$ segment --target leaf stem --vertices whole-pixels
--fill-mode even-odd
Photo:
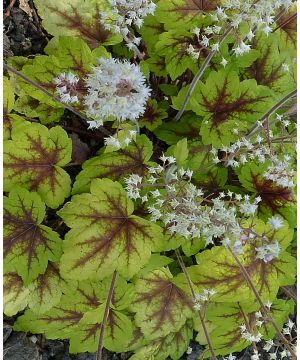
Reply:
[[[297,303],[297,295],[286,286],[281,286],[281,290],[288,296],[296,303]]]
[[[95,360],[102,360],[102,356],[103,342],[104,336],[105,326],[109,313],[110,308],[110,304],[112,299],[117,276],[117,272],[115,271],[114,271],[111,282],[106,302],[105,309],[102,321],[101,323],[99,340],[98,344],[98,348]]]
[[[277,335],[280,339],[285,345],[288,350],[292,355],[292,359],[296,359],[297,358],[295,353],[287,340],[282,334],[280,330],[275,322],[269,313],[268,309],[267,309],[254,285],[250,276],[245,268],[233,251],[229,245],[227,248],[235,260],[248,284],[255,296],[260,305],[263,312],[265,316],[270,322],[274,328],[277,334]]]
[[[180,254],[179,250],[177,249],[176,248],[175,253],[177,258],[183,272],[185,276],[192,295],[194,301],[196,300],[195,291],[194,293],[193,285],[190,278]],[[200,310],[197,310],[201,324],[203,328],[204,332],[208,345],[213,360],[217,360],[217,358],[214,352],[209,334],[205,324],[204,318],[203,318]]]
[[[183,114],[192,94],[199,80],[210,63],[210,62],[214,56],[217,52],[216,49],[215,51],[211,51],[209,54],[193,79],[188,91],[179,111],[173,120],[175,122],[179,121],[182,115]],[[231,32],[232,28],[233,27],[228,27],[225,31],[221,38],[220,37],[219,45],[223,44],[222,43],[230,32]]]
[[[246,138],[252,137],[255,134],[260,131],[260,126],[257,125],[258,121],[262,122],[266,119],[277,110],[283,106],[286,102],[295,96],[296,96],[297,92],[297,90],[295,89],[286,95],[281,99],[269,110],[259,119],[249,131],[247,135],[246,134]],[[276,119],[270,123],[270,126],[274,125],[278,120]]]
[[[63,102],[57,97],[50,92],[42,86],[28,78],[28,77],[21,73],[17,70],[10,66],[4,63],[3,64],[4,69],[10,72],[11,72],[26,82],[50,97],[54,100],[59,103],[65,108],[73,113],[86,122],[93,120],[88,118],[83,115],[83,114],[76,110],[71,106]],[[107,136],[109,136],[112,134],[102,126],[98,128],[101,132]]]

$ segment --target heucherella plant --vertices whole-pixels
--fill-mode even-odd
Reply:
[[[157,0],[72,0],[59,1],[33,0],[43,27],[52,36],[42,54],[26,57],[9,57],[5,66],[4,91],[4,313],[14,317],[14,330],[46,335],[48,339],[68,339],[70,353],[96,352],[96,360],[103,360],[103,349],[125,354],[131,360],[227,359],[296,359],[295,292],[296,262],[296,126],[295,121],[296,73],[296,3],[291,0],[227,0],[223,1]]]

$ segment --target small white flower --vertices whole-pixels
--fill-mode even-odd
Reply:
[[[211,46],[212,51],[217,51],[215,52],[219,51],[219,43],[216,43]]]
[[[283,71],[288,72],[289,72],[289,65],[285,63],[283,63],[282,66]]]
[[[186,352],[187,355],[188,353],[188,355],[192,353],[193,349],[190,347],[189,346]]]
[[[109,137],[104,139],[104,144],[107,146],[111,146],[115,148],[119,149],[121,145],[120,144],[119,140],[112,136]]]
[[[269,352],[272,347],[274,344],[273,340],[271,339],[269,340],[267,340],[264,347],[263,348],[265,351]]]
[[[228,62],[223,56],[221,63],[221,65],[225,68],[228,63]]]
[[[268,300],[265,304],[265,305],[269,310],[271,308],[272,304],[273,303]]]
[[[88,130],[91,129],[91,130],[96,129],[103,125],[103,123],[98,121],[88,121],[89,127],[88,125]]]
[[[268,219],[268,223],[272,228],[276,230],[280,229],[283,225],[283,221],[279,218],[275,216],[272,216],[272,217]]]

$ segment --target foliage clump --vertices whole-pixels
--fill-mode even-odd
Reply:
[[[295,325],[289,317],[294,314],[293,292],[287,287],[295,284],[296,263],[295,256],[295,117],[295,3],[290,0],[263,0],[259,1],[119,0],[54,1],[34,0],[44,28],[53,36],[42,54],[33,58],[11,57],[7,61],[4,84],[4,313],[10,317],[23,312],[14,323],[14,330],[42,333],[49,339],[69,339],[71,352],[96,352],[100,360],[103,347],[114,352],[130,352],[130,359],[179,359],[185,354],[193,354],[193,340],[200,344],[202,358],[236,359],[236,354],[253,345],[252,360],[265,356],[271,359],[295,357]],[[78,162],[78,153],[89,148],[85,158]]]

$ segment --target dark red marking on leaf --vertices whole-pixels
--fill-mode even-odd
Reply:
[[[202,280],[197,282],[197,279],[194,280],[195,284],[203,286],[212,287],[216,286],[219,284],[227,284],[228,286],[227,290],[223,291],[220,295],[226,295],[238,290],[242,285],[246,285],[250,288],[240,269],[238,265],[214,260],[214,268],[219,269],[227,269],[222,273],[222,277],[219,279],[214,278],[213,276],[205,275],[206,280]],[[283,273],[283,271],[279,269],[278,265],[286,262],[276,258],[270,262],[266,263],[262,260],[256,259],[256,253],[253,248],[251,255],[252,260],[250,264],[244,266],[251,279],[252,275],[258,275],[259,281],[259,285],[256,289],[260,295],[265,288],[270,292],[270,285],[273,286],[268,281],[268,275],[275,269],[278,275]]]
[[[39,294],[39,298],[42,299],[43,299],[44,295],[44,292],[47,290],[51,292],[51,284],[49,284],[49,279],[52,275],[56,276],[61,279],[62,279],[59,273],[59,270],[56,264],[52,262],[48,262],[48,265],[46,270],[45,273],[40,275],[37,279],[38,286],[36,290]]]
[[[114,180],[119,180],[125,175],[133,173],[137,174],[141,176],[145,176],[148,170],[147,166],[144,164],[145,158],[143,154],[144,145],[137,145],[135,142],[133,145],[136,149],[122,149],[110,156],[112,156],[111,164],[105,164],[106,170],[101,173],[101,178],[111,178]],[[118,158],[118,153],[126,157],[125,158],[122,164],[114,164],[114,156]]]
[[[216,85],[217,93],[217,97],[211,101],[202,93],[203,101],[201,105],[205,107],[208,111],[212,113],[212,123],[211,128],[216,127],[220,124],[224,122],[234,114],[245,113],[252,114],[259,113],[255,109],[255,107],[249,109],[249,106],[262,101],[266,100],[268,96],[261,95],[256,97],[249,97],[247,90],[241,93],[239,97],[235,100],[231,100],[232,94],[227,90],[228,83],[228,79],[226,78],[223,84],[220,88]]]
[[[140,302],[145,302],[148,306],[154,299],[159,300],[159,304],[157,304],[157,310],[152,313],[151,319],[155,324],[152,333],[154,333],[159,330],[163,323],[167,321],[174,324],[174,316],[173,311],[179,311],[178,306],[175,310],[176,303],[181,303],[185,307],[189,307],[192,311],[193,306],[191,301],[185,292],[166,279],[161,278],[159,275],[155,275],[155,278],[147,279],[142,279],[150,286],[146,286],[149,290],[143,293],[138,293],[138,298],[134,301],[138,304]]]
[[[95,293],[95,291],[93,288],[93,295],[86,294],[83,290],[79,288],[78,291],[86,300],[86,301],[81,304],[83,304],[87,305],[91,307],[96,308],[100,305],[100,302],[98,298]]]
[[[263,53],[261,53],[260,57],[248,68],[247,72],[251,78],[254,78],[257,82],[258,85],[263,85],[272,88],[273,84],[277,81],[284,76],[284,72],[282,70],[282,65],[281,63],[276,66],[272,66],[271,72],[266,68],[268,59],[270,56],[271,51],[271,47],[267,47]],[[252,46],[255,48],[255,41]]]
[[[280,212],[280,207],[284,206],[285,204],[290,202],[294,202],[293,197],[293,193],[289,188],[276,185],[273,181],[264,179],[260,179],[257,175],[251,174],[252,178],[253,184],[258,194],[261,196],[262,200],[259,207],[266,206],[271,209],[273,214]]]
[[[56,322],[68,323],[72,323],[73,326],[78,324],[82,318],[84,314],[84,313],[72,310],[61,308],[56,306],[52,309],[56,309],[61,311],[66,315],[55,316],[51,316],[51,315],[43,317],[42,316],[39,320],[47,321],[45,322],[49,323]],[[66,328],[70,326],[69,324],[66,324]]]
[[[188,123],[187,125],[188,129],[187,131],[182,132],[175,129],[172,129],[172,131],[174,134],[183,138],[185,137],[189,139],[198,139],[199,137],[199,128],[194,127],[192,124]]]
[[[4,275],[5,276],[5,280],[3,285],[3,289],[4,293],[7,292],[9,293],[11,289],[16,292],[15,297],[16,298],[18,297],[21,292],[22,294],[23,288],[23,281],[22,279],[17,273],[13,272],[9,272]]]
[[[145,111],[143,115],[143,122],[148,122],[151,126],[154,122],[155,124],[156,119],[160,116],[160,113],[155,111],[155,110],[151,104],[148,104]]]
[[[101,255],[101,259],[99,259],[98,268],[99,269],[105,260],[106,257],[116,244],[121,241],[125,241],[123,252],[125,252],[127,256],[127,264],[129,264],[130,256],[132,252],[137,251],[134,241],[135,235],[138,231],[145,238],[152,242],[153,240],[147,232],[147,225],[141,225],[134,219],[128,217],[126,209],[121,206],[120,197],[118,199],[106,193],[107,201],[110,205],[111,214],[104,213],[104,214],[97,212],[90,214],[84,216],[91,219],[91,225],[97,223],[95,222],[105,220],[107,227],[102,235],[93,237],[78,244],[79,245],[85,245],[92,246],[92,249],[80,259],[76,262],[72,269],[74,269],[83,265],[91,259],[98,256],[99,253]],[[82,214],[77,216],[82,217]]]
[[[117,319],[120,319],[117,312],[112,310],[109,311],[111,312],[109,312],[106,324],[110,329],[110,335],[109,335],[112,339],[116,339],[117,338],[115,335],[115,329],[116,327],[122,330],[122,327],[118,324]]]
[[[220,2],[217,0],[184,0],[184,4],[180,6],[174,4],[174,1],[171,1],[174,7],[169,9],[170,12],[176,12],[180,13],[180,19],[182,19],[186,16],[191,14],[193,18],[202,13],[216,9]]]
[[[111,34],[110,31],[106,30],[100,21],[101,17],[97,3],[96,5],[96,14],[93,18],[93,23],[89,26],[83,22],[83,20],[81,16],[77,10],[75,6],[71,6],[73,12],[68,14],[60,10],[55,7],[49,5],[48,8],[51,11],[57,14],[64,19],[67,26],[71,29],[77,30],[79,33],[81,38],[85,40],[92,50],[94,49],[107,40]]]
[[[284,31],[286,35],[286,38],[292,42],[295,47],[296,47],[297,37],[297,13],[298,12],[294,11],[293,12],[287,13],[282,16],[276,21],[277,27],[275,30],[280,29]]]
[[[94,339],[94,340],[99,336],[99,332],[101,327],[101,323],[97,323],[95,324],[87,325],[87,327],[85,329],[86,335],[81,341],[81,343],[83,343],[89,339],[89,338],[93,337]]]
[[[11,213],[7,210],[4,211],[3,219],[4,223],[9,229],[9,235],[4,236],[4,240],[3,247],[4,257],[8,255],[13,249],[13,248],[18,247],[22,248],[22,252],[21,255],[25,255],[27,253],[28,258],[27,267],[29,272],[33,258],[37,257],[37,250],[38,246],[42,245],[46,249],[51,250],[48,244],[51,240],[47,239],[43,234],[41,230],[32,215],[33,207],[33,202],[30,209],[26,209],[22,199],[19,196],[19,203],[23,213],[22,214],[18,213],[17,215]]]
[[[62,148],[59,148],[57,144],[55,148],[50,150],[43,148],[41,136],[39,134],[37,140],[32,137],[29,133],[25,133],[25,135],[31,144],[31,146],[27,149],[28,153],[23,155],[25,156],[31,153],[31,159],[23,158],[13,154],[9,153],[10,160],[14,161],[11,163],[4,163],[4,168],[13,170],[13,173],[6,178],[12,179],[20,175],[25,172],[31,171],[32,175],[29,181],[29,190],[33,191],[37,190],[38,186],[47,178],[51,189],[53,193],[57,182],[56,177],[56,171],[55,166],[59,159],[59,153]]]

